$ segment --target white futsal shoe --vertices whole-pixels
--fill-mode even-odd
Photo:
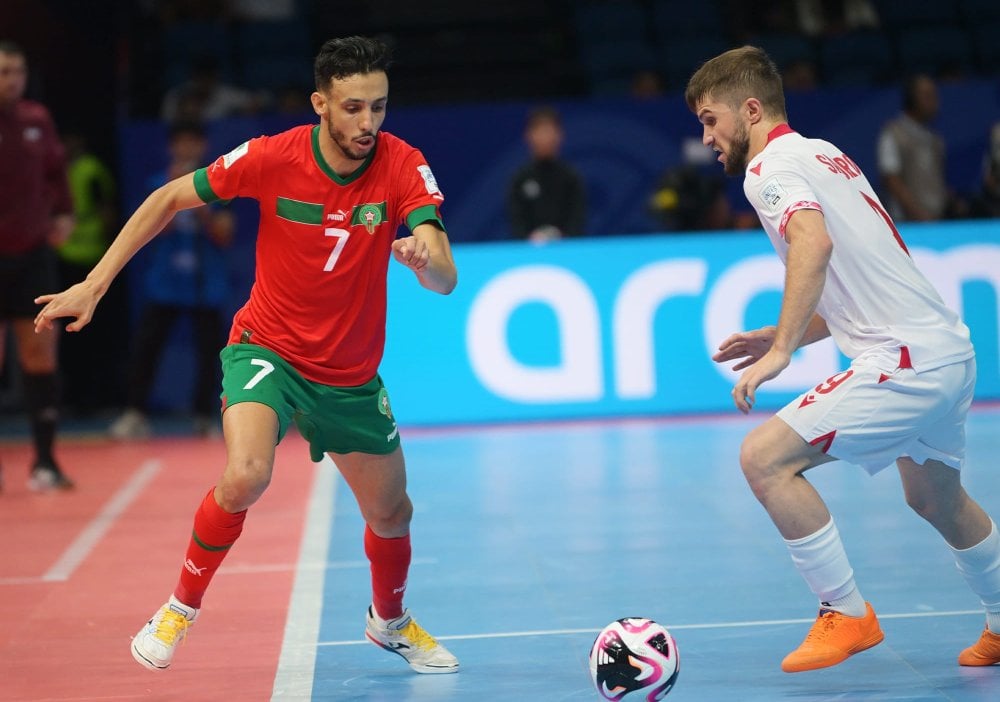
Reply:
[[[184,638],[188,629],[193,623],[198,615],[199,610],[183,604],[172,595],[169,601],[162,606],[134,637],[131,644],[132,655],[138,663],[152,670],[163,670],[170,666],[176,647]]]
[[[427,674],[453,673],[459,671],[459,662],[445,647],[440,644],[411,617],[409,610],[405,610],[400,617],[389,620],[382,620],[370,605],[367,612],[366,636],[374,644],[403,657],[415,672]]]
[[[152,429],[149,421],[145,414],[135,409],[128,409],[108,427],[108,433],[111,439],[122,441],[148,439],[152,434]]]

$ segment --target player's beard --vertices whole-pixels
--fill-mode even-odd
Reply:
[[[332,122],[328,122],[328,134],[331,139],[348,159],[362,161],[366,159],[371,153],[370,149],[366,152],[361,152],[354,148],[352,140],[346,137],[342,132],[336,131],[333,127]],[[365,135],[377,138],[375,134]]]
[[[724,171],[728,176],[744,175],[748,162],[748,156],[750,145],[749,131],[743,122],[739,122],[736,130],[731,141],[729,149],[726,155],[726,161],[724,165]]]

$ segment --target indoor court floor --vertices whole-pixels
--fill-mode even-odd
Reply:
[[[1000,701],[1000,666],[982,669],[958,667],[956,657],[982,630],[983,614],[937,534],[905,506],[894,468],[873,476],[839,461],[809,472],[836,518],[864,596],[873,603],[887,636],[882,644],[832,669],[788,676],[778,668],[783,656],[802,641],[818,605],[794,569],[778,534],[747,488],[736,461],[741,438],[761,417],[730,416],[402,430],[415,513],[407,602],[417,619],[462,661],[458,675],[415,675],[401,659],[364,641],[363,629],[370,588],[359,511],[331,463],[311,464],[303,441],[293,432],[279,448],[275,476],[208,592],[200,618],[167,671],[154,673],[137,666],[128,650],[130,637],[168,596],[177,578],[196,506],[225,461],[222,440],[169,437],[121,445],[82,435],[65,436],[57,455],[80,487],[70,494],[31,494],[23,483],[30,450],[23,439],[0,440],[6,483],[0,498],[0,617],[0,700],[7,702],[149,700],[318,702],[327,700],[460,702],[598,700],[587,670],[588,649],[602,626],[623,616],[647,616],[669,627],[679,646],[682,672],[668,699],[678,702],[757,701]],[[1000,406],[976,406],[968,424],[969,460],[964,479],[969,492],[1000,520]]]

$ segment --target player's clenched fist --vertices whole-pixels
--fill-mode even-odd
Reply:
[[[430,253],[426,243],[412,236],[395,240],[392,245],[393,256],[396,260],[414,271],[421,271],[427,266],[430,257]]]

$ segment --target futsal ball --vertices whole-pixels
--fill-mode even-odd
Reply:
[[[666,628],[651,619],[634,617],[620,619],[611,623],[600,632],[591,649],[589,660],[592,679],[599,693],[604,699],[616,702],[626,699],[631,702],[663,700],[673,687],[679,674],[679,655],[675,640]]]

